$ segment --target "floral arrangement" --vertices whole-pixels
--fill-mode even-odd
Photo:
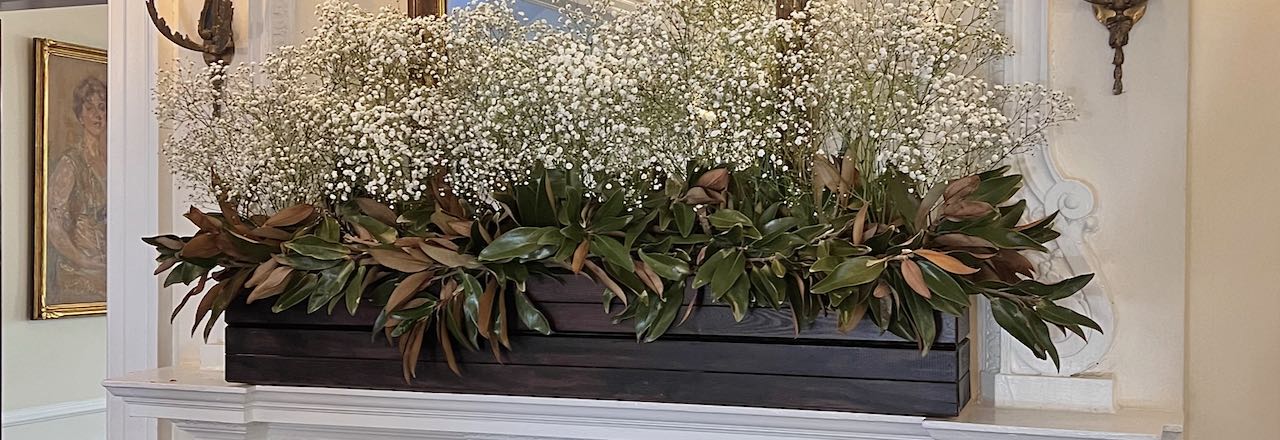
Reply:
[[[1069,98],[1037,85],[998,86],[983,79],[989,66],[1011,51],[995,28],[996,0],[810,0],[804,8],[780,14],[770,0],[654,0],[631,11],[615,12],[605,4],[565,8],[559,23],[525,21],[507,2],[479,3],[445,17],[410,18],[389,9],[371,13],[333,0],[319,7],[321,25],[303,45],[284,48],[261,64],[179,71],[159,84],[160,115],[177,127],[164,149],[173,170],[220,209],[186,214],[200,230],[193,237],[153,236],[166,285],[190,284],[206,334],[231,301],[274,301],[274,310],[356,308],[367,302],[383,307],[374,329],[400,341],[407,380],[427,339],[440,346],[456,372],[454,347],[502,349],[516,325],[548,334],[553,329],[524,289],[530,277],[587,275],[600,285],[617,323],[630,322],[640,340],[652,342],[690,315],[702,294],[729,305],[739,321],[757,307],[790,309],[799,332],[823,314],[837,314],[842,331],[869,317],[877,326],[929,349],[936,336],[934,314],[965,314],[972,294],[990,298],[997,322],[1041,358],[1058,359],[1049,328],[1085,335],[1093,320],[1053,303],[1081,291],[1092,275],[1043,284],[1023,252],[1047,252],[1055,216],[1025,221],[1026,201],[1013,201],[1023,181],[1000,163],[1042,141],[1046,129],[1074,117]]]

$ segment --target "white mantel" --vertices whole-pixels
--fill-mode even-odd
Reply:
[[[221,371],[192,368],[155,369],[103,382],[111,394],[122,399],[129,417],[168,420],[198,440],[254,440],[271,439],[348,440],[375,438],[386,440],[414,439],[627,440],[795,440],[845,439],[866,440],[991,439],[1024,440],[1179,440],[1181,430],[1177,414],[1134,411],[1104,414],[998,409],[975,406],[955,420],[833,412],[613,401],[381,391],[368,390],[244,385],[225,382]]]

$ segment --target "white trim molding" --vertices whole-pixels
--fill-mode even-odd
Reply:
[[[253,440],[276,439],[340,440],[368,439],[537,440],[962,440],[984,439],[1033,440],[1177,440],[1167,435],[1181,429],[1168,423],[1179,419],[1181,414],[1132,412],[1119,415],[1012,410],[975,406],[955,420],[939,420],[920,417],[797,410],[595,400],[250,385],[224,383],[221,373],[191,367],[158,369],[104,382],[110,392],[126,401],[130,417],[167,419],[198,440]]]
[[[108,90],[110,94],[108,118],[108,234],[108,311],[107,320],[108,344],[107,377],[118,377],[130,372],[156,368],[159,355],[159,282],[144,266],[156,256],[139,238],[156,234],[159,216],[158,203],[158,131],[151,94],[156,67],[156,38],[144,2],[136,0],[108,0],[109,30]],[[155,420],[127,418],[120,399],[108,399],[107,437],[112,440],[154,440],[158,433]]]
[[[106,412],[106,399],[100,398],[80,401],[71,401],[4,411],[0,416],[0,428],[6,429],[19,426],[41,423],[70,418]]]
[[[1056,339],[1062,362],[1060,369],[1050,362],[1035,358],[1032,353],[999,329],[990,315],[989,304],[984,301],[981,340],[983,380],[983,396],[1002,407],[1054,409],[1100,412],[1115,412],[1114,381],[1106,372],[1096,370],[1102,358],[1110,349],[1115,325],[1115,315],[1106,288],[1106,281],[1087,242],[1088,236],[1099,228],[1094,213],[1096,196],[1086,183],[1066,178],[1053,156],[1052,141],[1014,159],[1014,165],[1025,177],[1025,187],[1021,194],[1029,203],[1029,216],[1038,217],[1059,211],[1059,220],[1055,223],[1063,236],[1049,245],[1050,253],[1034,261],[1042,278],[1052,282],[1085,273],[1097,273],[1095,280],[1078,295],[1060,304],[1088,315],[1100,324],[1105,333],[1087,330],[1088,340],[1060,335]],[[1049,83],[1049,0],[1005,0],[1006,32],[1014,44],[1017,54],[1002,65],[1005,83]]]

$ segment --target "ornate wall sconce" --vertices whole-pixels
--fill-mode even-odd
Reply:
[[[1129,34],[1132,29],[1145,15],[1149,0],[1084,0],[1093,5],[1096,18],[1110,31],[1109,44],[1114,50],[1114,76],[1113,95],[1121,95],[1124,91],[1123,80],[1123,65],[1125,61],[1124,47],[1129,43]]]
[[[232,24],[234,9],[232,0],[206,0],[200,15],[197,33],[204,42],[198,43],[186,36],[171,29],[163,18],[159,15],[154,0],[147,0],[147,8],[153,23],[165,38],[182,48],[202,53],[207,64],[212,64],[216,62],[229,63],[235,51]]]

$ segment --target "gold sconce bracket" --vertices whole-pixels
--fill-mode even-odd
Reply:
[[[1107,28],[1110,33],[1109,44],[1114,51],[1113,63],[1114,67],[1114,77],[1113,94],[1118,95],[1124,93],[1123,74],[1123,65],[1125,61],[1125,54],[1124,49],[1129,43],[1130,33],[1133,28],[1146,14],[1149,0],[1084,0],[1092,4],[1097,20]]]

